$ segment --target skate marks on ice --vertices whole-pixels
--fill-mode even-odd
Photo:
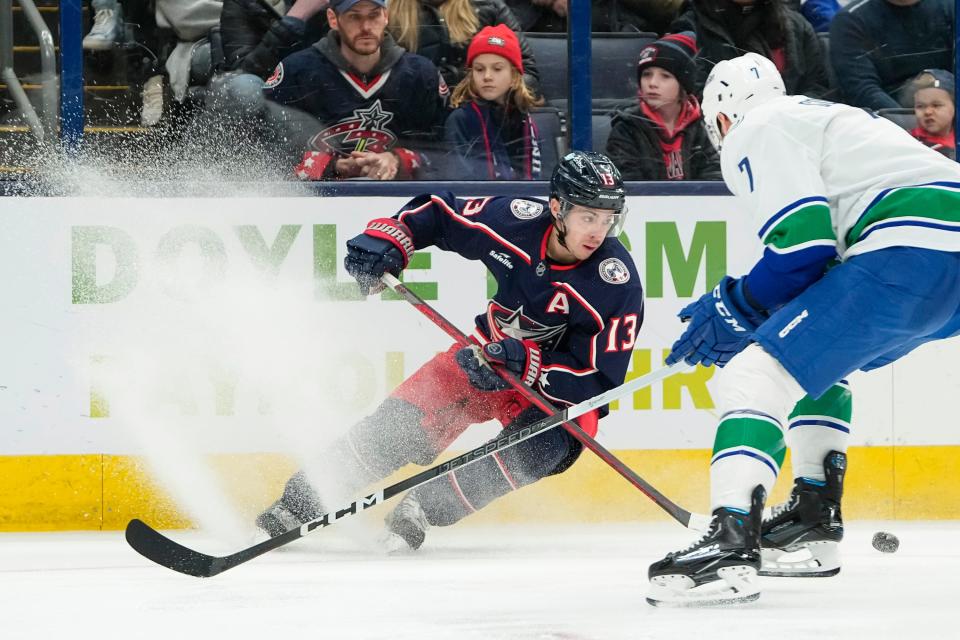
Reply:
[[[436,531],[417,555],[385,557],[358,545],[350,530],[333,531],[292,544],[288,552],[272,554],[211,581],[200,581],[158,568],[125,546],[121,532],[0,534],[0,597],[4,614],[4,638],[23,639],[67,634],[73,638],[122,638],[221,637],[225,629],[240,629],[245,637],[299,637],[309,629],[324,637],[396,640],[455,637],[459,640],[612,640],[674,637],[722,639],[775,634],[784,639],[955,637],[955,577],[960,569],[960,552],[954,551],[960,523],[851,523],[841,549],[843,568],[837,577],[822,579],[759,578],[763,594],[755,603],[720,609],[660,609],[645,604],[647,565],[683,541],[684,531],[672,523],[576,526],[516,525],[494,528],[464,525]],[[870,546],[871,535],[878,529],[893,531],[903,543],[897,554],[881,554]],[[203,545],[206,536],[177,531],[186,543]]]

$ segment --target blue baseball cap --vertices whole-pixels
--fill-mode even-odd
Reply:
[[[330,0],[330,7],[336,14],[340,14],[348,10],[362,0]],[[386,8],[387,0],[365,0],[381,7]]]
[[[932,83],[929,88],[938,88],[948,92],[952,101],[955,93],[955,78],[953,73],[942,69],[925,69],[921,75],[926,74],[932,77]]]

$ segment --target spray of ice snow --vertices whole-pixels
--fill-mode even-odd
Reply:
[[[276,453],[290,457],[296,466],[310,468],[311,455],[360,417],[374,395],[370,377],[358,374],[350,335],[356,335],[357,321],[343,306],[318,300],[311,272],[272,278],[250,271],[231,270],[211,280],[201,257],[187,252],[168,269],[147,269],[149,282],[140,282],[137,288],[178,292],[176,299],[163,295],[143,296],[145,307],[120,312],[128,321],[110,321],[107,328],[91,323],[91,341],[73,345],[72,365],[78,369],[88,368],[91,352],[107,354],[95,373],[99,393],[109,400],[110,420],[119,424],[134,450],[147,458],[149,475],[169,493],[179,510],[229,548],[250,536],[254,514],[276,496],[276,480],[290,471],[283,463],[273,464],[273,477],[251,477],[264,463],[239,469],[216,454]],[[308,188],[291,181],[288,160],[239,151],[235,142],[212,134],[167,153],[132,143],[109,157],[90,152],[75,156],[48,154],[39,156],[32,180],[39,194],[90,197],[93,207],[105,197],[131,197],[128,214],[135,224],[158,225],[157,198],[167,198],[166,206],[180,208],[184,194],[198,197],[308,195]],[[320,489],[339,496],[343,493],[332,486]]]

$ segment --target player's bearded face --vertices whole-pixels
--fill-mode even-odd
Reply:
[[[385,36],[385,31],[388,23],[386,10],[371,3],[361,2],[337,17],[337,27],[343,44],[357,55],[371,55],[380,49]]]

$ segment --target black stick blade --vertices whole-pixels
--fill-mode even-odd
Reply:
[[[144,557],[160,565],[181,573],[196,577],[209,577],[219,574],[224,568],[217,557],[201,553],[183,546],[163,535],[139,519],[133,519],[128,524],[125,531],[125,537],[129,545]]]

